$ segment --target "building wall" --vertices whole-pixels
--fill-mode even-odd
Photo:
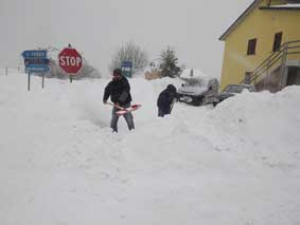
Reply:
[[[299,27],[300,17],[300,10],[262,10],[257,7],[245,18],[242,21],[225,39],[225,47],[221,81],[221,90],[228,84],[239,83],[244,79],[246,72],[251,72],[264,60],[272,53],[274,38],[275,33],[283,32],[282,43],[294,40],[300,40],[300,31]],[[257,38],[256,51],[256,55],[247,55],[248,39]],[[262,1],[261,6],[265,6],[267,1]],[[294,58],[299,58],[299,55],[295,55]]]

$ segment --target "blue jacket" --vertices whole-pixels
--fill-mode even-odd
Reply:
[[[171,85],[168,85],[167,88],[160,93],[158,98],[157,103],[158,108],[164,112],[165,114],[169,114],[171,112],[172,108],[171,109],[172,104],[176,99],[177,98],[177,94],[175,86]]]

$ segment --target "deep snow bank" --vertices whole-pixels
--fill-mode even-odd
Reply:
[[[0,194],[0,224],[7,224],[115,224],[242,224],[297,224],[300,220],[299,214],[300,206],[299,130],[300,126],[299,103],[300,87],[290,87],[277,94],[263,93],[243,93],[220,104],[216,107],[194,107],[179,103],[175,105],[172,115],[162,119],[157,117],[156,100],[159,92],[171,82],[179,88],[180,80],[162,79],[149,82],[139,78],[130,80],[134,102],[143,104],[142,108],[134,113],[136,128],[133,132],[128,132],[123,118],[119,121],[120,130],[118,134],[111,133],[109,127],[111,108],[102,104],[103,90],[109,79],[75,81],[71,84],[67,81],[46,79],[45,90],[41,90],[41,79],[33,76],[31,92],[27,92],[27,75],[0,76],[0,177],[1,181]]]

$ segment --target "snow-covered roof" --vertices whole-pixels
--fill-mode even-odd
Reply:
[[[300,10],[300,3],[286,3],[288,4],[273,5],[267,6],[263,6],[258,9],[265,10]]]
[[[201,71],[197,69],[184,69],[182,73],[180,74],[180,78],[188,79],[191,78],[209,78],[209,76]]]
[[[219,38],[219,40],[225,40],[228,35],[242,22],[244,18],[248,15],[260,4],[262,0],[256,0],[252,2],[247,8],[234,22]],[[292,3],[283,4],[279,5],[263,6],[259,7],[259,9],[266,10],[299,10],[300,8],[300,2],[296,0],[292,1],[289,1]]]
[[[300,3],[298,4],[290,4],[278,5],[270,6],[275,8],[278,7],[289,7],[293,8],[293,7],[297,8],[300,7]]]

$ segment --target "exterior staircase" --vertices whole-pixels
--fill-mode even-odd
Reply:
[[[258,91],[264,90],[268,90],[272,92],[277,92],[284,88],[287,84],[288,69],[292,62],[298,62],[298,66],[300,67],[300,40],[295,40],[297,41],[292,41],[282,44],[278,50],[274,52],[268,57],[253,71],[239,83],[246,84],[254,84]]]

